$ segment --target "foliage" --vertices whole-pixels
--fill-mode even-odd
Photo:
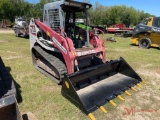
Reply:
[[[137,10],[132,7],[128,7],[124,5],[116,6],[104,6],[98,3],[98,2],[90,9],[89,14],[90,12],[90,23],[93,25],[105,25],[109,26],[118,23],[122,23],[126,25],[127,26],[133,26],[137,24],[145,17],[154,16],[148,13],[144,13],[144,11]],[[1,16],[0,20],[4,19],[8,19],[12,21],[13,22],[15,17],[18,16],[25,16],[28,20],[32,17],[37,18],[41,18],[43,15],[43,7],[47,2],[51,2],[56,1],[58,0],[40,0],[40,2],[38,3],[30,3],[25,0],[0,0],[0,16]],[[90,0],[85,0],[85,2],[90,2]]]
[[[124,5],[116,6],[112,6],[106,7],[102,5],[101,5],[97,2],[90,11],[90,18],[93,25],[105,25],[109,26],[115,24],[122,23],[129,27],[129,26],[133,26],[139,23],[143,18],[152,16],[154,16],[148,13],[144,13],[144,11],[137,10],[132,7],[128,7]]]

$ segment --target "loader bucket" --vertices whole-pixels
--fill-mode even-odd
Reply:
[[[1,58],[0,56],[0,98],[5,97],[3,96],[13,95],[13,93],[16,97],[16,89],[15,85],[13,81],[13,79],[11,75],[7,70],[4,64],[2,59]]]
[[[133,86],[142,81],[140,77],[138,75],[127,63],[123,58],[120,58],[120,59],[108,62],[104,64],[96,66],[95,67],[86,69],[69,75],[65,75],[62,86],[62,95],[65,97],[80,109],[87,115],[94,111],[116,97],[132,87]]]
[[[16,88],[11,75],[7,70],[0,56],[0,120],[22,120],[22,118],[19,111],[18,106],[16,99]]]
[[[19,111],[16,99],[14,95],[11,95],[0,99],[0,119],[3,120],[22,120],[22,118]]]

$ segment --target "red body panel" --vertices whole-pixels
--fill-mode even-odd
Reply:
[[[68,71],[68,74],[73,73],[74,73],[74,63],[75,59],[80,58],[78,57],[83,57],[91,54],[102,53],[102,58],[105,63],[106,59],[105,50],[103,43],[104,44],[100,39],[98,36],[94,36],[93,34],[90,34],[90,44],[96,47],[92,48],[86,49],[83,48],[75,49],[72,41],[69,37],[64,37],[59,33],[56,32],[47,26],[43,23],[37,20],[35,20],[35,23],[50,37],[53,43],[53,46],[59,50],[62,54],[65,61],[66,66]]]
[[[134,29],[132,28],[126,28],[124,24],[113,24],[115,25],[110,26],[112,27],[106,28],[107,32],[112,33],[121,32],[132,31]]]

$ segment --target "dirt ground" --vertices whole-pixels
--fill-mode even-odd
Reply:
[[[11,29],[0,29],[0,33],[13,33],[15,32]]]

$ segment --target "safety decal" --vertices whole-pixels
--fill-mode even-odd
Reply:
[[[77,52],[77,56],[83,56],[84,55],[96,53],[96,51],[94,50],[89,50],[89,51]]]
[[[36,30],[35,25],[30,25],[30,31],[32,35],[36,36]]]

